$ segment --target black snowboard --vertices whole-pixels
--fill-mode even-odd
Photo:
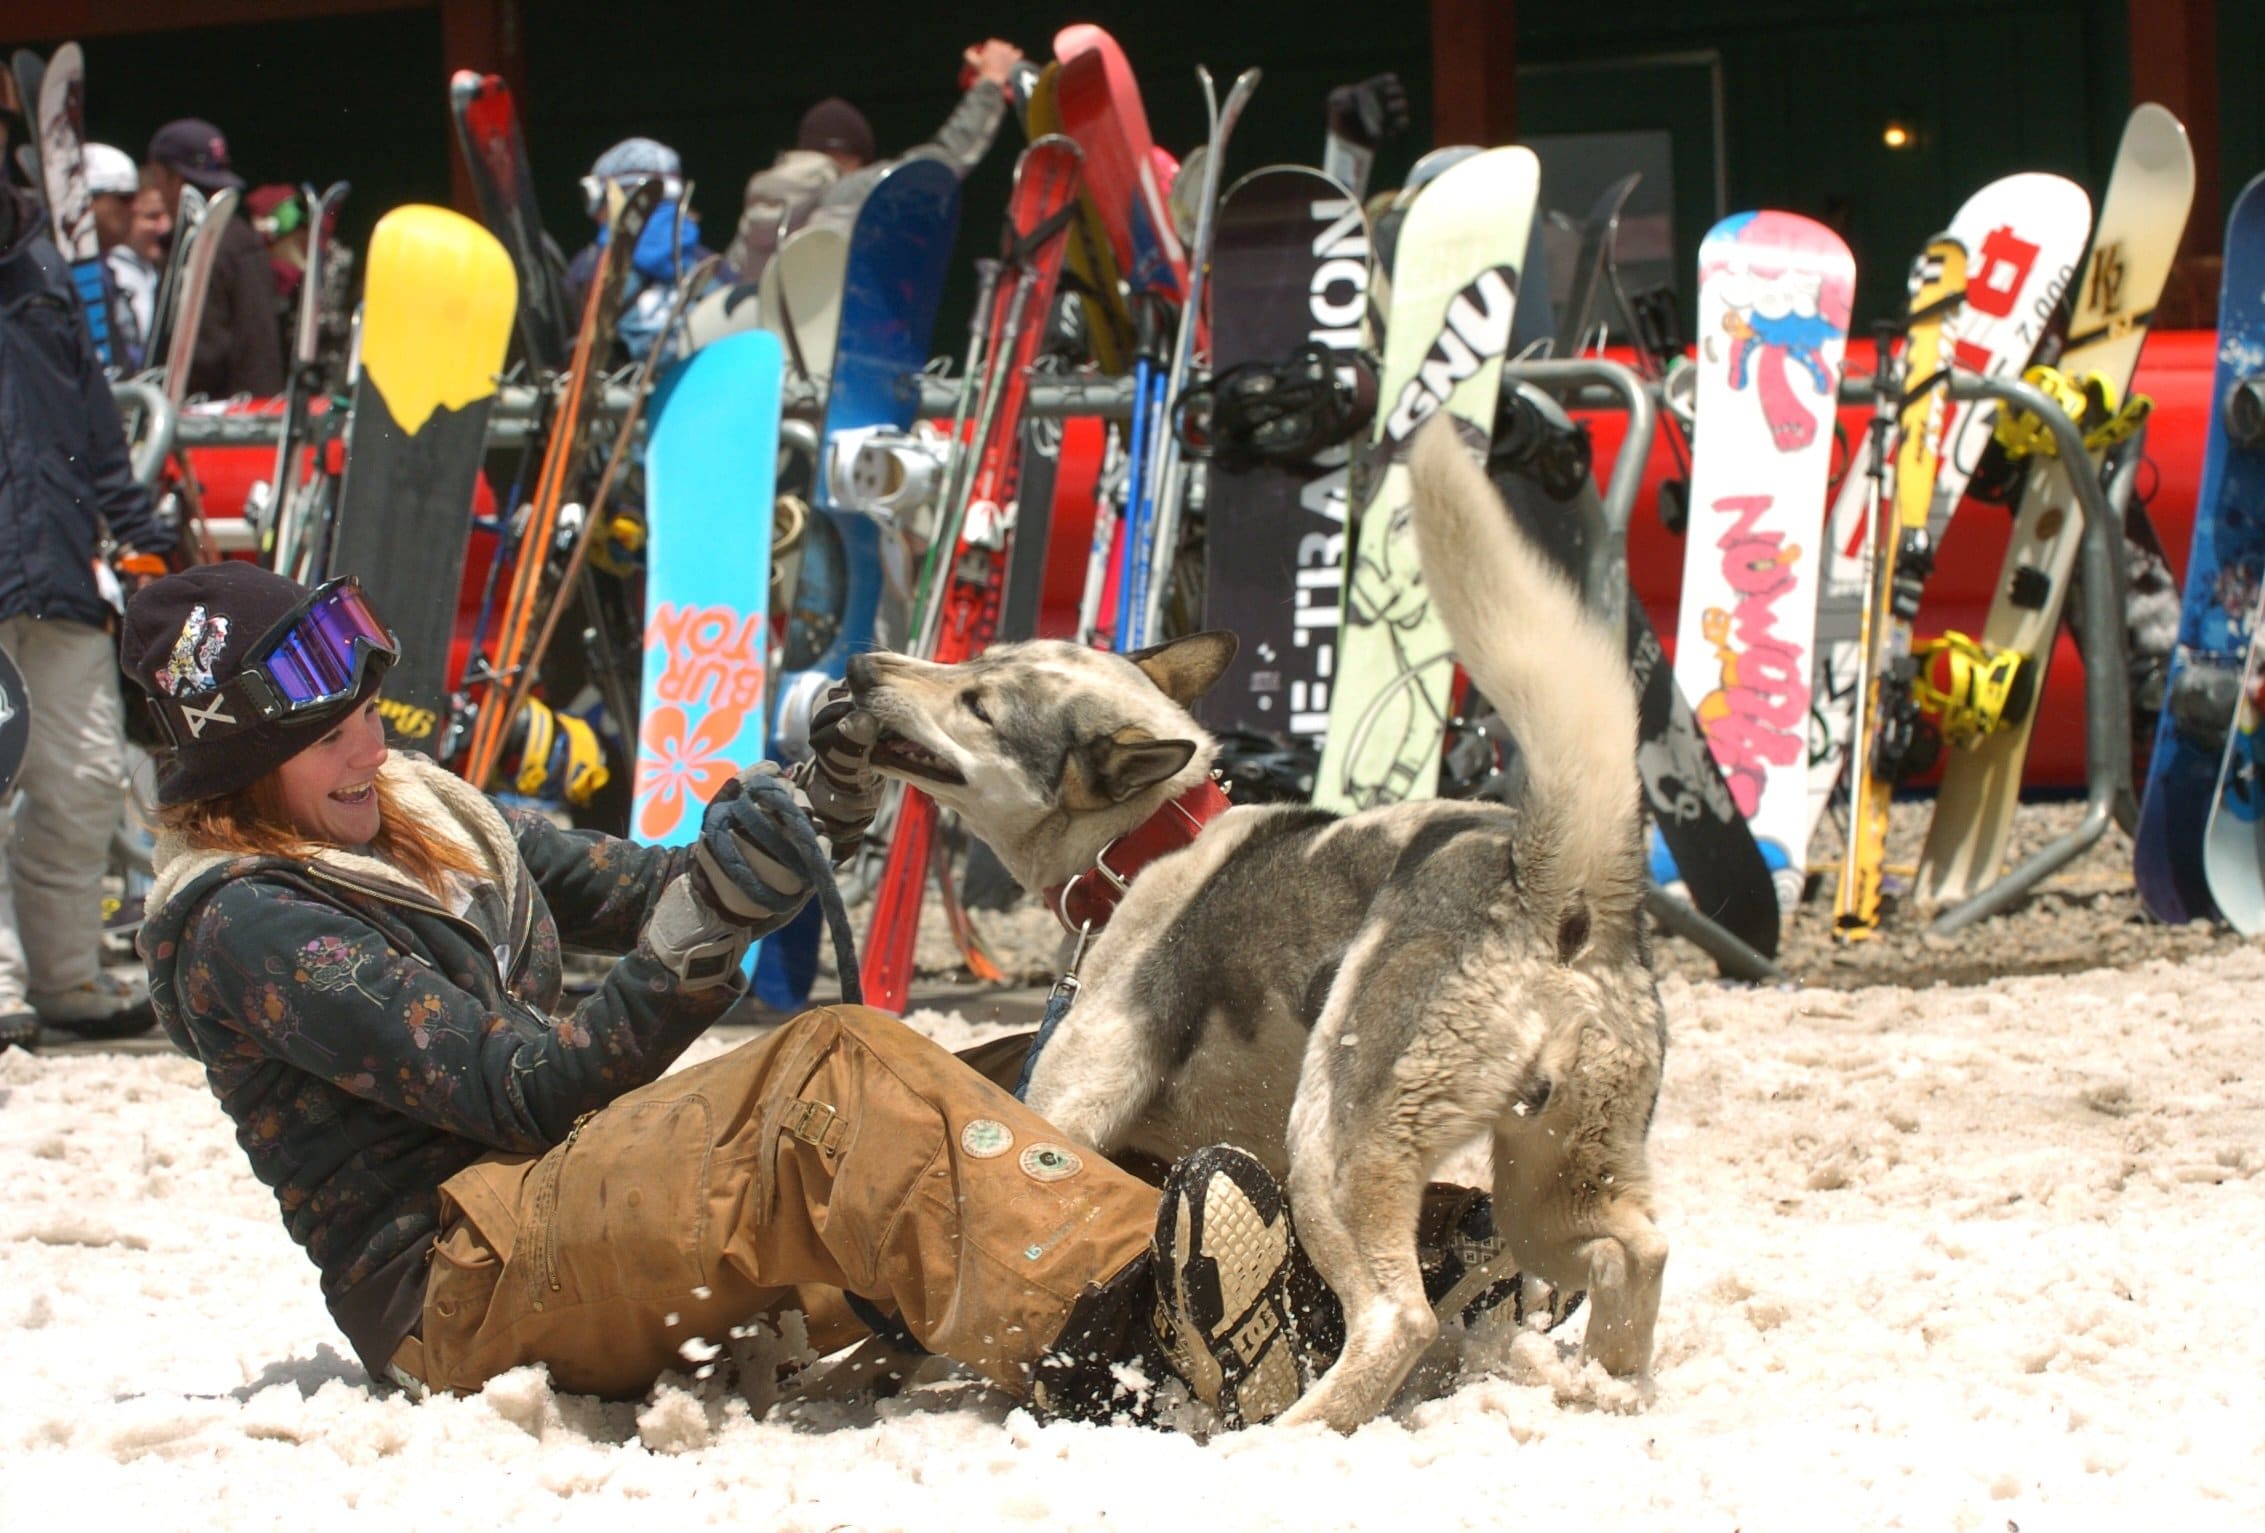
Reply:
[[[1232,629],[1242,641],[1234,663],[1198,707],[1207,725],[1316,744],[1326,731],[1342,601],[1348,448],[1339,446],[1300,466],[1207,464],[1204,627]],[[1278,362],[1308,343],[1349,351],[1361,346],[1369,265],[1368,229],[1360,206],[1332,179],[1312,169],[1274,166],[1240,178],[1221,201],[1210,277],[1213,375],[1247,362]]]

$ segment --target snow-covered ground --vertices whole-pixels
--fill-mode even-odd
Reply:
[[[481,1397],[420,1403],[371,1394],[191,1062],[167,1056],[0,1057],[0,1528],[665,1527],[713,1523],[753,1529],[1009,1528],[1842,1529],[2254,1528],[2265,1525],[2265,1188],[2265,952],[2242,948],[2189,961],[1964,989],[1753,992],[1669,982],[1674,1041],[1653,1145],[1672,1257],[1653,1390],[1647,1397],[1577,1367],[1578,1318],[1559,1336],[1485,1332],[1467,1340],[1461,1370],[1351,1437],[1263,1429],[1208,1444],[1145,1430],[1037,1426],[994,1394],[947,1381],[883,1407],[797,1405],[770,1414],[719,1377],[671,1382],[634,1406],[557,1395],[532,1371],[497,1380]],[[947,1042],[967,1037],[953,1019],[929,1018]]]

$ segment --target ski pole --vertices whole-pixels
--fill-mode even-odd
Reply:
[[[971,457],[963,440],[998,294],[1002,263],[992,257],[977,258],[978,296],[970,321],[968,347],[949,437],[950,457],[915,592],[909,628],[916,635],[925,628],[928,609],[937,598],[936,573],[949,552],[941,535],[948,508],[958,500],[963,473]]]

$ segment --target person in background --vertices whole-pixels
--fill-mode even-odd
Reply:
[[[1159,1191],[1063,1136],[1002,1088],[892,1017],[858,1005],[823,1008],[682,1071],[668,1067],[742,995],[745,949],[809,899],[827,860],[851,853],[881,802],[873,720],[842,690],[812,722],[813,760],[787,779],[765,764],[724,779],[691,846],[642,846],[499,807],[427,756],[387,750],[377,697],[399,648],[350,575],[308,589],[247,562],[220,562],[162,579],[129,603],[121,661],[172,743],[157,780],[163,834],[141,947],[168,1037],[196,1059],[369,1375],[413,1392],[473,1392],[507,1369],[541,1364],[560,1390],[635,1398],[703,1342],[800,1310],[821,1353],[879,1331],[956,1360],[1045,1415],[1095,1421],[1153,1413],[1156,1386],[1176,1377],[1234,1426],[1268,1419],[1292,1402],[1321,1362],[1304,1315],[1325,1302],[1294,1242],[1286,1199],[1263,1166],[1239,1149],[1207,1146],[1179,1160]],[[587,997],[562,994],[560,944],[621,955]]]
[[[795,145],[749,179],[743,195],[743,212],[725,260],[742,282],[753,283],[788,234],[813,222],[847,231],[872,186],[893,161],[878,162],[874,133],[863,114],[847,100],[832,96],[809,108],[799,123]],[[963,178],[988,152],[1010,105],[1013,75],[1024,56],[1018,47],[995,38],[963,50],[963,67],[971,81],[935,137],[898,158],[939,158]]]
[[[616,324],[616,335],[630,361],[643,360],[658,340],[682,284],[712,252],[701,243],[698,215],[685,205],[686,188],[677,151],[650,138],[632,137],[617,143],[600,155],[580,183],[589,215],[598,226],[597,237],[576,254],[568,269],[568,298],[578,316],[610,237],[610,195],[644,179],[660,178],[665,201],[650,215],[634,252]]]
[[[188,383],[190,393],[218,399],[242,395],[271,396],[283,391],[283,357],[275,316],[274,284],[266,247],[246,217],[238,216],[223,231],[196,339]],[[159,171],[158,182],[168,214],[176,214],[182,186],[191,184],[209,196],[228,189],[242,190],[246,182],[233,168],[226,138],[212,123],[188,117],[167,123],[152,137],[147,158]]]
[[[111,298],[110,317],[116,362],[125,371],[135,371],[146,365],[146,341],[150,334],[160,267],[137,254],[132,241],[135,202],[141,191],[141,175],[130,155],[112,145],[90,142],[84,146],[84,169]]]
[[[21,669],[30,699],[30,739],[0,838],[0,1046],[35,1047],[42,1023],[85,1038],[122,1037],[148,1029],[155,1019],[140,981],[124,981],[102,968],[102,877],[124,805],[125,744],[113,630],[118,615],[104,591],[117,589],[102,561],[105,542],[115,540],[117,568],[134,582],[163,573],[159,556],[175,544],[131,474],[124,431],[65,264],[47,235],[44,213],[29,194],[0,183],[0,465],[0,642]]]

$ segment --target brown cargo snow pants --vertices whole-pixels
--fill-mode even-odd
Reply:
[[[858,1006],[811,1011],[763,1038],[635,1090],[583,1119],[561,1144],[541,1156],[489,1155],[443,1184],[443,1227],[432,1252],[420,1337],[405,1345],[395,1364],[435,1389],[472,1390],[510,1367],[542,1362],[562,1390],[617,1396],[641,1394],[695,1339],[720,1344],[733,1326],[806,1306],[804,1286],[855,1293],[897,1317],[919,1342],[1024,1395],[1029,1368],[1056,1338],[1083,1288],[1111,1278],[1148,1246],[1157,1191],[1064,1137],[1006,1092],[888,1015]],[[855,1340],[836,1325],[820,1346]]]

